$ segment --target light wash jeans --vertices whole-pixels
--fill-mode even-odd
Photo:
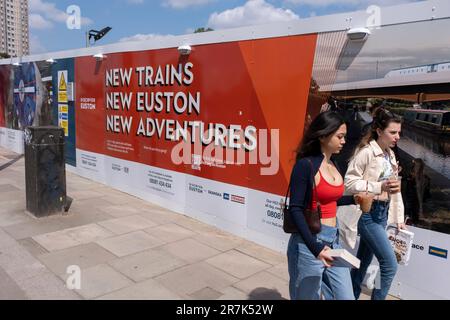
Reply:
[[[316,258],[307,247],[299,233],[293,233],[290,238],[287,251],[288,263],[288,269],[290,278],[289,285],[290,296],[292,300],[320,300],[322,290],[326,297],[338,300],[354,300],[354,298],[349,268],[337,267],[326,268],[321,261]],[[322,225],[322,231],[317,236],[317,241],[325,244],[334,249],[340,248],[337,228]]]
[[[388,293],[397,270],[397,261],[393,250],[386,234],[386,228],[388,216],[389,203],[378,202],[374,202],[371,209],[370,213],[363,213],[358,222],[358,231],[360,235],[360,241],[357,256],[361,261],[361,265],[359,269],[355,269],[351,272],[354,294],[357,300],[361,292],[361,286],[369,265],[375,255],[380,265],[380,289],[375,288],[372,292],[372,300],[384,300]]]

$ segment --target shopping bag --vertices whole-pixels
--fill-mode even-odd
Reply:
[[[409,261],[413,243],[414,233],[410,231],[406,230],[399,229],[394,225],[389,225],[386,230],[388,238],[392,246],[397,259],[398,264],[403,265],[407,265]]]

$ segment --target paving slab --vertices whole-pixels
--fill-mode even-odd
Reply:
[[[178,300],[183,299],[173,291],[166,288],[154,280],[150,279],[130,286],[100,297],[95,300]]]
[[[10,247],[15,245],[16,243],[15,239],[0,228],[0,251],[1,253],[1,249],[5,247]]]
[[[10,184],[15,186],[15,181],[12,180],[12,179],[4,177],[3,175],[0,175],[0,184]]]
[[[103,240],[97,241],[98,244],[114,254],[119,257],[121,257],[132,254],[159,246],[163,244],[162,241],[148,234],[143,231],[136,231],[128,234],[112,237]]]
[[[23,174],[25,171],[25,165],[24,165],[22,160],[20,160],[13,166],[9,168],[12,170]]]
[[[1,171],[2,178],[9,179],[10,179],[15,182],[16,182],[22,179],[25,180],[25,173],[20,173],[16,171],[12,170],[12,167],[13,169],[15,165],[19,165],[19,162],[17,162],[12,165],[2,170]]]
[[[144,231],[153,236],[161,240],[166,243],[169,243],[181,240],[182,239],[188,238],[196,235],[196,233],[190,230],[173,223],[169,223],[146,229]]]
[[[198,233],[201,232],[217,232],[220,230],[219,229],[196,220],[187,216],[179,215],[175,217],[174,218],[173,222],[174,222],[181,226],[196,232]]]
[[[98,185],[95,183],[88,183],[81,181],[74,181],[70,178],[66,177],[66,185],[67,195],[72,196],[73,192],[92,190],[98,190]]]
[[[65,249],[39,255],[37,258],[50,270],[57,275],[62,275],[66,274],[68,266],[77,265],[81,269],[86,269],[100,264],[104,264],[117,258],[116,256],[95,243],[90,243],[66,249]]]
[[[94,190],[98,192],[102,189],[101,188],[98,183],[83,178],[75,175],[76,174],[67,174],[66,176],[66,180],[67,190],[68,194],[72,194],[72,192]]]
[[[188,238],[176,242],[170,243],[160,247],[160,250],[164,250],[168,252],[174,256],[179,258],[189,263],[193,263],[210,258],[211,257],[220,254],[220,251],[203,244],[193,239]]]
[[[0,300],[23,300],[27,298],[24,291],[20,288],[12,278],[0,267]]]
[[[140,215],[160,225],[162,224],[175,223],[175,222],[177,218],[176,214],[167,214],[161,211],[156,210],[152,209],[144,209],[139,212],[139,216]]]
[[[113,236],[114,234],[98,225],[94,224],[90,224],[88,225],[82,226],[45,234],[33,237],[33,239],[48,251],[54,251],[76,246],[84,244]]]
[[[0,184],[5,185],[10,184],[16,187],[17,187],[16,185],[17,181],[18,183],[16,175],[17,177],[18,173],[17,175],[17,171],[15,175],[13,175],[9,174],[8,177],[2,173],[6,172],[5,168],[4,170],[0,171]]]
[[[18,181],[23,179],[24,180],[25,175],[24,171],[23,173],[19,173],[16,171],[12,170],[13,167],[11,166],[5,169],[1,170],[1,172],[2,178],[9,179],[10,179],[15,182],[19,182]],[[17,161],[14,165],[18,164]]]
[[[224,294],[223,293],[208,287],[201,289],[198,291],[191,294],[189,295],[195,300],[216,300],[222,296]]]
[[[237,283],[233,284],[234,287],[248,294],[250,298],[258,299],[262,299],[265,295],[267,299],[289,299],[288,283],[285,281],[267,272],[263,271],[256,274],[248,278]]]
[[[72,228],[90,224],[103,221],[112,219],[113,217],[106,213],[99,211],[94,210],[90,211],[79,212],[75,212],[75,210],[69,210],[72,211],[68,214],[56,216],[53,218],[60,222],[62,229]]]
[[[222,293],[222,295],[216,300],[248,300],[248,294],[238,289],[231,286],[220,290]]]
[[[272,266],[268,264],[249,256],[235,250],[231,250],[206,260],[206,262],[212,265],[217,268],[222,270],[238,278],[243,279],[247,278],[254,274],[271,267]]]
[[[286,281],[289,281],[289,276],[288,269],[286,264],[280,264],[278,265],[273,267],[266,270],[268,272]]]
[[[0,203],[6,203],[10,201],[12,199],[17,200],[21,200],[24,204],[25,202],[25,195],[23,191],[10,191],[8,192],[4,192],[0,193]]]
[[[203,232],[193,237],[193,239],[212,247],[220,251],[228,251],[237,247],[242,244],[244,240],[231,235],[220,232]]]
[[[70,197],[71,197],[74,199],[79,200],[94,199],[103,197],[104,195],[103,193],[93,190],[88,190],[84,191],[73,191],[70,193]]]
[[[98,224],[112,232],[117,235],[123,234],[156,226],[157,224],[139,215],[129,216],[125,217],[108,220],[100,222]]]
[[[39,275],[25,280],[19,281],[20,286],[27,296],[28,299],[35,300],[81,300],[80,296],[74,291],[68,289],[63,281],[53,274],[49,272],[45,272]]]
[[[6,211],[0,212],[0,227],[3,227],[27,222],[34,220],[32,218],[22,210],[18,209],[20,210],[16,210]]]
[[[127,204],[132,201],[132,196],[124,193],[120,195],[116,195],[112,196],[108,194],[100,198],[111,204],[116,205],[122,205]]]
[[[104,264],[102,264],[81,271],[81,289],[75,289],[75,291],[85,299],[91,299],[111,293],[125,287],[129,286],[133,284],[133,282],[109,266]]]
[[[102,198],[97,198],[79,199],[73,198],[73,199],[69,212],[70,213],[74,212],[75,213],[83,213],[88,214],[96,212],[102,212],[100,209],[103,207],[109,206],[112,204],[111,203]],[[72,197],[72,196],[73,195],[69,194],[68,195]]]
[[[149,210],[158,211],[166,213],[168,213],[171,215],[178,215],[178,214],[172,211],[157,204],[141,199],[142,198],[133,197],[132,200],[134,201],[130,201],[127,205],[142,210]]]
[[[134,215],[139,214],[140,210],[136,208],[126,205],[112,205],[108,206],[103,206],[98,208],[99,210],[108,214],[112,216],[113,217],[118,218],[126,216]]]
[[[184,298],[190,299],[189,295],[199,291],[200,290],[206,288],[211,288],[219,292],[223,289],[228,287],[240,280],[204,262],[200,262],[198,263],[194,263],[154,278],[157,282],[168,288],[170,290],[176,292]]]
[[[136,201],[131,202],[126,205],[139,209],[141,213],[145,214],[146,213],[156,213],[162,215],[164,215],[170,218],[176,219],[177,218],[184,215],[170,210],[149,202],[145,202],[144,200],[140,199],[136,199]]]
[[[154,250],[148,250],[108,262],[112,267],[126,276],[136,282],[142,281],[171,271],[186,265],[186,262],[173,256],[166,252]]]
[[[32,219],[31,221],[4,227],[3,228],[7,233],[17,240],[28,238],[42,234],[54,232],[63,229],[63,227],[60,221],[48,218],[44,218],[40,219]]]
[[[287,257],[285,253],[281,253],[274,251],[252,242],[248,241],[244,241],[243,243],[236,248],[236,250],[260,260],[261,260],[272,265],[277,265],[283,263],[287,263]]]
[[[48,253],[48,251],[44,248],[41,246],[31,238],[25,238],[27,239],[22,239],[17,241],[21,246],[29,252],[32,256],[36,257],[43,254]]]
[[[26,250],[18,244],[14,245],[9,247],[4,247],[0,249],[0,267],[4,269],[13,280],[17,282],[17,281],[29,278],[36,276],[47,270],[43,264],[42,264],[35,258]]]
[[[21,190],[13,185],[11,184],[1,184],[0,182],[0,193],[9,192],[20,192]]]
[[[8,201],[4,201],[0,202],[0,213],[5,213],[12,211],[25,211],[25,204],[23,200],[17,199],[11,199]]]

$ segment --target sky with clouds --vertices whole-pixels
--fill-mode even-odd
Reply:
[[[373,4],[382,6],[386,6],[419,1],[421,0],[107,0],[29,0],[30,41],[32,54],[84,47],[86,42],[85,34],[87,30],[94,29],[99,30],[107,26],[113,27],[111,31],[101,40],[97,44],[108,44],[122,41],[146,39],[170,35],[179,35],[193,32],[198,27],[209,27],[216,30],[241,26],[283,21],[289,21],[314,16],[345,12],[364,9]],[[74,5],[79,7],[81,15],[81,29],[68,29],[66,22],[68,18],[67,9]]]

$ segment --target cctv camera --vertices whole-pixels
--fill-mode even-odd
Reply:
[[[178,50],[181,55],[188,55],[190,54],[192,50],[191,46],[187,45],[183,45],[178,47]]]
[[[348,39],[352,41],[365,41],[367,38],[371,33],[369,29],[365,28],[355,28],[348,30],[347,35]]]

